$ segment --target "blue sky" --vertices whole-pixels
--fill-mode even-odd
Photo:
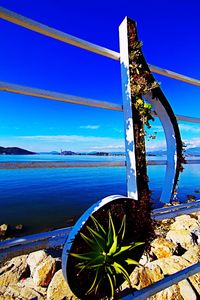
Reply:
[[[143,42],[143,51],[147,60],[151,64],[196,78],[200,78],[200,62],[199,58],[200,48],[200,27],[199,18],[200,4],[198,0],[190,1],[183,0],[165,1],[108,1],[22,0],[1,0],[0,5],[32,19],[70,34],[113,50],[119,52],[119,45],[118,28],[124,17],[128,16],[137,21],[139,37]],[[120,66],[119,62],[91,53],[38,34],[0,19],[0,27],[1,45],[0,49],[1,61],[1,73],[0,80],[23,85],[101,100],[118,103],[122,103],[120,72]],[[76,151],[124,151],[123,113],[83,106],[0,92],[0,146],[16,146],[35,151],[69,150]],[[155,74],[156,79],[160,82],[163,90],[176,114],[200,117],[200,88]],[[200,146],[200,125],[180,122],[180,126],[183,139],[190,147]],[[148,149],[163,149],[165,145],[162,129],[159,122],[155,121],[152,125],[151,133],[157,132],[157,139],[147,143]]]

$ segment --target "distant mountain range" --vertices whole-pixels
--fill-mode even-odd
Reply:
[[[30,155],[35,154],[37,153],[33,152],[23,149],[16,147],[0,147],[0,154],[11,155],[15,154],[18,155]]]
[[[21,148],[15,147],[1,147],[0,145],[0,155],[4,154],[7,155],[23,155],[42,154],[61,155],[88,155],[107,156],[125,156],[125,153],[121,152],[104,152],[100,151],[88,152],[74,152],[69,150],[63,151],[61,153],[57,151],[45,152],[37,152],[39,153],[29,151]],[[194,148],[190,148],[186,149],[185,156],[200,156],[200,147],[196,147]],[[150,156],[166,156],[166,150],[157,150],[153,151],[147,151],[147,155]]]
[[[200,147],[196,147],[192,148],[186,148],[185,155],[186,156],[200,156]],[[167,153],[166,150],[156,150],[158,151],[154,150],[156,151],[150,151],[146,153],[150,156],[166,156]]]
[[[186,153],[187,155],[200,156],[200,147],[196,147],[194,148],[190,148],[186,149]]]

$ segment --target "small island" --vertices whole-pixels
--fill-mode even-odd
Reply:
[[[37,153],[33,152],[20,148],[16,147],[1,147],[0,145],[0,155],[32,155]]]

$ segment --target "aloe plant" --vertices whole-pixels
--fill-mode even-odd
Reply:
[[[129,256],[131,250],[145,243],[142,242],[132,242],[128,245],[124,245],[124,240],[126,228],[126,215],[124,215],[123,219],[117,233],[111,214],[109,211],[109,221],[107,232],[103,227],[92,215],[91,218],[94,224],[93,228],[88,226],[87,225],[88,236],[80,232],[80,234],[84,242],[87,244],[89,251],[85,253],[70,253],[70,255],[76,258],[78,262],[77,262],[76,266],[79,270],[78,275],[82,272],[88,270],[89,272],[93,272],[94,276],[90,286],[86,292],[86,296],[93,293],[96,294],[102,284],[107,280],[110,287],[110,296],[113,297],[117,286],[117,280],[119,276],[123,277],[129,283],[130,287],[131,285],[128,272],[125,268],[129,265],[138,265],[138,262],[133,259]]]

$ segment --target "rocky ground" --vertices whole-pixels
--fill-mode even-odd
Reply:
[[[200,213],[180,216],[173,219],[158,222],[156,226],[156,237],[151,244],[151,248],[148,254],[144,254],[140,261],[140,266],[135,268],[131,276],[131,280],[134,287],[139,290],[152,284],[168,275],[172,274],[200,261]],[[55,257],[42,250],[27,255],[23,255],[12,259],[0,267],[0,300],[9,300],[14,299],[18,300],[43,299],[51,300],[76,299],[71,293],[63,277],[61,269],[61,257]],[[180,282],[166,289],[149,298],[149,300],[197,300],[200,296],[200,272]],[[125,282],[122,287],[123,289],[128,286]]]

